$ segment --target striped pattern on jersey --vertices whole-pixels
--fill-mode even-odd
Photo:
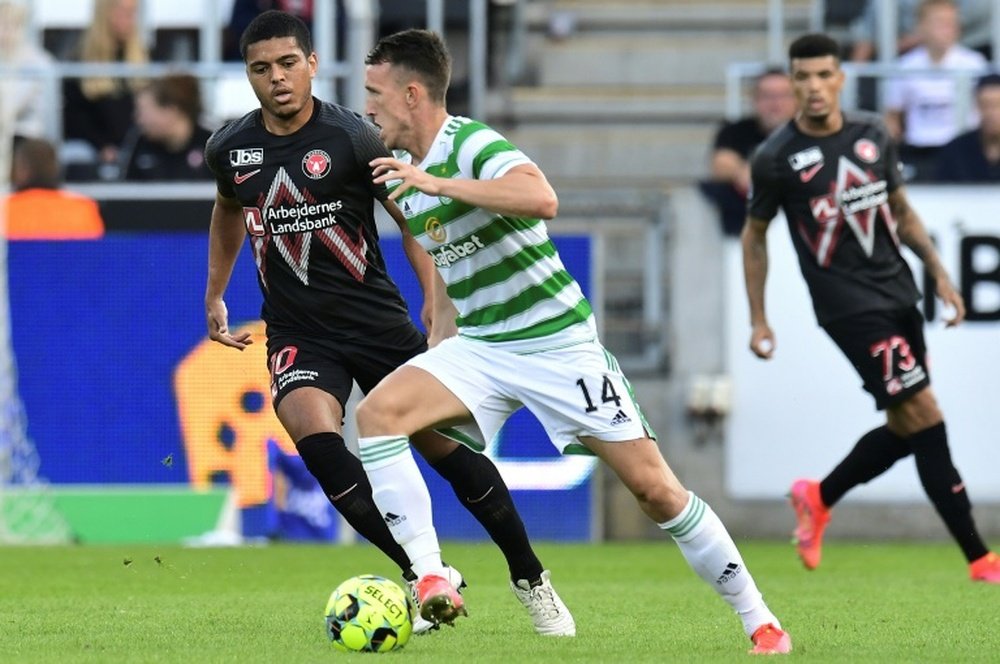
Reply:
[[[406,216],[412,234],[433,258],[459,312],[457,323],[461,335],[491,343],[540,339],[582,324],[591,325],[592,309],[574,278],[565,270],[542,220],[503,216],[453,199],[427,195],[412,188],[396,201]],[[450,117],[441,128],[420,168],[437,177],[485,180],[499,178],[515,166],[532,163],[522,152],[487,125],[462,117]],[[406,163],[413,162],[408,152],[398,155]]]

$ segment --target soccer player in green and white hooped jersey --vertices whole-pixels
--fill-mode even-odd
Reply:
[[[360,455],[372,484],[374,499],[419,577],[417,589],[424,618],[449,623],[464,611],[463,600],[445,579],[429,500],[410,451],[409,436],[423,429],[470,421],[489,440],[513,412],[524,406],[536,415],[554,444],[565,453],[591,453],[610,466],[635,496],[642,510],[673,537],[693,569],[735,609],[756,653],[788,653],[792,642],[764,601],[727,530],[708,505],[681,485],[664,459],[613,356],[600,345],[589,302],[563,266],[541,220],[555,217],[559,200],[539,168],[500,135],[481,123],[449,115],[444,105],[451,60],[440,37],[426,30],[408,30],[381,39],[366,59],[367,112],[388,147],[402,152],[372,160],[373,182],[390,184],[414,236],[436,261],[439,277],[433,297],[437,322],[451,309],[459,331],[392,372],[357,407]],[[526,584],[514,592],[534,600],[537,612],[550,611],[547,571],[536,587]]]

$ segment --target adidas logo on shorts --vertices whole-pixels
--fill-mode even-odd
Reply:
[[[612,426],[616,426],[633,422],[623,410],[618,410],[618,411],[610,423]]]

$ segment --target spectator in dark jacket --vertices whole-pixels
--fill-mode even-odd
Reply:
[[[936,181],[943,182],[984,183],[1000,183],[1000,74],[992,73],[980,78],[976,85],[975,100],[980,120],[979,127],[959,135],[943,148],[938,156]]]
[[[199,125],[202,106],[198,79],[188,74],[174,74],[155,80],[136,95],[135,125],[126,140],[122,151],[123,179],[145,181],[209,179],[213,177],[204,160],[204,149],[211,132]]]

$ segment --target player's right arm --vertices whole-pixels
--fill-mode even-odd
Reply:
[[[771,359],[775,349],[775,336],[767,320],[765,305],[765,287],[768,270],[768,258],[766,234],[770,221],[776,214],[781,201],[781,189],[775,169],[773,156],[768,150],[769,140],[755,151],[751,159],[751,187],[748,205],[748,215],[741,236],[745,284],[750,311],[751,332],[750,349],[760,359]]]
[[[212,214],[209,236],[209,248],[208,275],[205,296],[205,306],[209,337],[214,341],[241,350],[253,342],[249,331],[233,336],[228,329],[228,312],[223,298],[244,239],[245,230],[241,203],[235,198],[228,198],[217,192]]]
[[[768,257],[766,235],[769,221],[749,216],[741,234],[745,283],[750,311],[751,331],[750,350],[761,359],[770,359],[773,355],[775,344],[774,334],[767,321],[765,306],[765,287],[768,268]]]

